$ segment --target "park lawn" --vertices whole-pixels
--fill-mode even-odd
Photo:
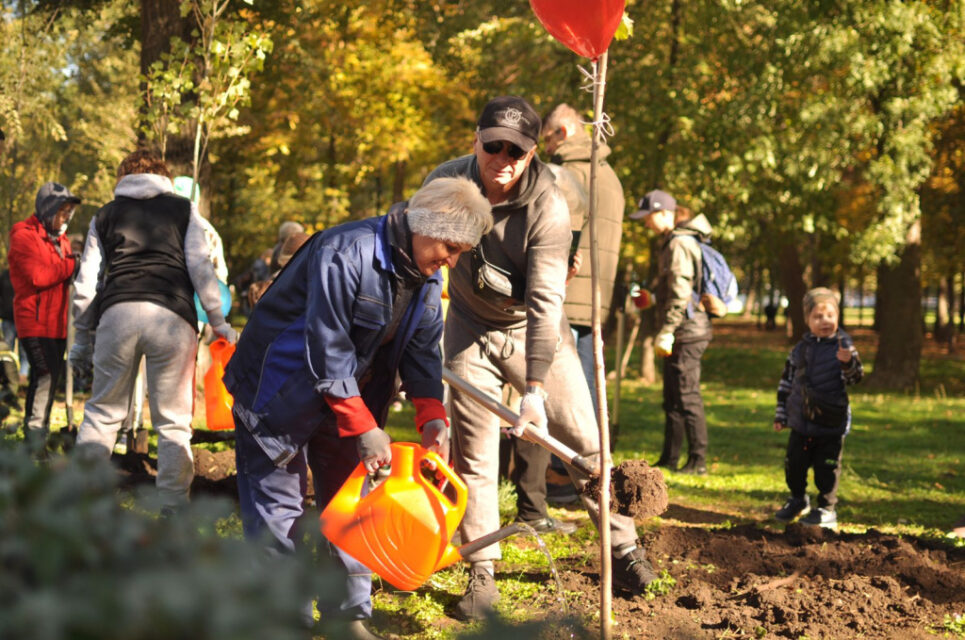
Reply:
[[[883,393],[862,389],[862,382],[850,389],[854,427],[845,442],[838,517],[843,530],[861,531],[872,526],[886,532],[940,537],[965,511],[965,360],[929,356],[922,361],[921,390],[917,393]],[[745,346],[712,343],[704,357],[702,390],[706,409],[710,444],[709,475],[701,477],[667,474],[671,503],[714,511],[734,522],[765,521],[787,496],[782,467],[788,432],[774,432],[772,426],[777,383],[789,348],[771,341]],[[614,464],[631,458],[657,459],[664,438],[660,382],[650,386],[624,379],[621,392],[620,427],[613,454]],[[389,430],[395,439],[414,440],[410,409],[391,414]],[[872,370],[873,352],[860,343],[866,374]]]
[[[939,353],[932,346],[922,360],[920,388],[912,393],[878,393],[860,384],[850,390],[855,424],[846,441],[838,511],[841,531],[858,532],[873,528],[889,533],[939,539],[965,511],[965,475],[961,461],[965,453],[965,360]],[[783,456],[787,435],[772,430],[775,389],[789,347],[780,336],[759,332],[747,323],[734,325],[731,335],[723,329],[705,354],[703,386],[710,440],[709,475],[702,477],[667,474],[671,507],[665,515],[637,523],[641,534],[665,524],[712,527],[754,522],[763,527],[777,527],[770,514],[784,501]],[[374,595],[376,628],[410,639],[451,638],[467,628],[446,617],[465,588],[464,566],[458,565],[434,574],[416,594],[395,593],[386,583]],[[497,610],[510,621],[531,621],[533,611],[552,611],[559,602],[555,586],[542,578],[548,562],[533,540],[520,536],[503,543],[504,561],[497,570],[502,599]],[[613,456],[615,464],[631,458],[657,459],[664,436],[660,381],[650,387],[631,377],[622,383],[619,432]],[[549,554],[572,565],[595,566],[596,533],[582,509],[552,509],[553,516],[579,522],[580,528],[574,536],[546,536]],[[391,412],[387,429],[395,440],[416,440],[411,405],[406,403],[400,411]],[[868,373],[873,365],[873,335],[855,336]],[[506,523],[515,515],[511,485],[501,486],[501,515]],[[218,528],[223,536],[241,536],[238,518],[229,518]],[[20,413],[8,419],[7,430],[15,431]],[[63,424],[62,412],[54,410],[54,429]],[[230,444],[205,445],[220,449]],[[75,422],[82,416],[78,405]]]
[[[920,391],[913,393],[880,393],[862,389],[861,383],[851,389],[854,426],[845,444],[838,511],[841,531],[860,533],[872,528],[888,533],[949,540],[944,535],[965,511],[965,388],[965,361],[936,355],[922,360]],[[770,517],[787,496],[782,467],[788,432],[774,432],[772,426],[776,388],[789,347],[780,340],[751,340],[739,345],[728,339],[711,345],[704,358],[703,390],[710,438],[709,475],[700,477],[667,473],[671,507],[664,516],[637,523],[641,534],[664,523],[691,526],[729,526],[751,522],[763,527],[779,527]],[[435,573],[423,588],[411,597],[381,590],[374,599],[378,626],[410,638],[449,638],[455,631],[431,622],[453,607],[466,585],[462,566]],[[503,543],[504,566],[511,567],[508,573],[497,573],[502,598],[497,608],[507,619],[521,621],[532,618],[532,611],[550,611],[556,603],[555,585],[532,580],[532,574],[545,571],[547,560],[531,540],[519,536]],[[662,444],[663,428],[660,381],[648,387],[633,379],[622,382],[620,428],[613,456],[615,464],[631,458],[657,459]],[[591,566],[597,560],[585,552],[596,533],[583,511],[551,508],[553,516],[578,521],[581,526],[574,536],[546,536],[549,553],[572,563],[575,554]],[[391,414],[389,429],[394,439],[414,439],[410,408]],[[510,485],[504,483],[500,510],[505,523],[515,514]],[[873,349],[858,341],[867,374],[872,369]],[[753,337],[753,329],[745,326],[741,331]]]

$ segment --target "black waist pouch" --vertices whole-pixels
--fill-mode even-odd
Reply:
[[[522,308],[522,302],[525,297],[525,282],[507,270],[491,263],[486,258],[482,243],[471,249],[471,269],[473,288],[475,295],[505,310],[516,308]]]

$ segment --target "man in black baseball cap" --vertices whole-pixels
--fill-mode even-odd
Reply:
[[[450,269],[448,288],[450,300],[444,333],[444,359],[449,369],[494,398],[509,383],[520,395],[517,423],[508,429],[517,438],[530,423],[565,442],[593,463],[598,453],[598,434],[591,396],[583,375],[575,341],[562,309],[572,236],[569,209],[552,171],[535,155],[542,124],[537,112],[525,99],[506,95],[487,102],[478,119],[472,154],[449,161],[434,169],[425,182],[446,176],[466,176],[474,180],[492,205],[494,228],[482,237],[476,248]],[[463,540],[473,540],[499,528],[498,474],[499,470],[499,418],[479,409],[470,396],[453,386],[450,407],[454,467],[468,485],[470,498],[460,529]],[[639,595],[656,577],[638,541],[632,518],[612,513],[610,523],[614,585]],[[469,578],[465,593],[455,607],[458,618],[485,619],[499,598],[494,564],[500,557],[499,546],[494,544],[467,555]],[[530,491],[533,503],[519,506],[516,519],[540,531],[560,533],[573,530],[572,524],[552,519],[546,511],[544,481],[541,497]],[[584,496],[584,505],[597,523],[600,508],[594,498]],[[572,480],[579,489],[586,484],[588,477],[569,467]],[[518,464],[513,479],[518,482],[530,469]],[[535,471],[545,475],[546,460]]]
[[[525,100],[516,96],[502,96],[493,99],[484,107],[478,120],[474,145],[477,175],[473,177],[482,183],[483,192],[494,206],[514,198],[520,192],[520,185],[527,186],[540,174],[542,163],[530,170],[541,128],[541,119],[533,107]],[[523,179],[528,173],[530,178]]]
[[[538,142],[541,126],[541,119],[531,105],[523,99],[515,96],[501,96],[490,101],[484,108],[477,122],[477,135],[483,143],[505,140],[511,142],[527,152],[534,148]]]

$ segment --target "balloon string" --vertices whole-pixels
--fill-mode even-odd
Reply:
[[[601,144],[605,144],[607,137],[612,137],[614,134],[610,116],[605,112],[601,112],[594,121],[580,121],[585,125],[592,125],[597,141]],[[597,70],[597,62],[593,60],[593,72],[589,71],[582,66],[577,65],[583,77],[582,90],[595,94],[596,88],[605,86],[605,79],[599,77]]]

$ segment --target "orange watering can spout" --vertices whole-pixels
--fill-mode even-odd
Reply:
[[[415,590],[435,571],[460,560],[459,551],[449,543],[465,512],[468,491],[465,484],[439,456],[413,443],[392,443],[392,471],[383,482],[363,496],[368,476],[360,463],[326,507],[321,516],[321,531],[330,541],[397,588],[404,590]],[[422,473],[423,461],[433,462],[442,480],[429,480]],[[451,500],[439,487],[447,481],[455,497]]]
[[[235,350],[235,346],[223,338],[219,338],[210,344],[209,348],[212,362],[204,377],[204,387],[206,418],[207,428],[213,430],[226,430],[235,429],[232,415],[233,399],[225,387],[222,379],[227,364]]]

